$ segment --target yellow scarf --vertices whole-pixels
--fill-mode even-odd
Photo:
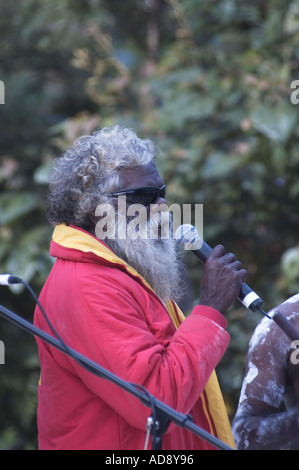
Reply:
[[[210,426],[210,433],[234,449],[235,445],[233,438],[230,425],[225,406],[215,371],[213,371],[201,397],[204,410]],[[82,231],[65,225],[61,224],[55,227],[53,235],[53,241],[62,246],[69,248],[77,249],[83,252],[91,252],[115,264],[125,265],[127,270],[132,274],[142,280],[145,285],[152,290],[150,286],[146,281],[137,271],[115,255],[111,250],[97,240],[97,239]],[[170,300],[166,305],[167,310],[176,328],[184,321],[185,317],[177,305]]]

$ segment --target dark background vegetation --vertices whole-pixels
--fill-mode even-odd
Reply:
[[[291,82],[299,78],[299,2],[283,0],[209,0],[75,0],[16,0],[8,2],[0,0],[0,79],[5,83],[5,104],[0,106],[0,273],[10,272],[28,281],[38,295],[53,263],[48,251],[52,230],[46,219],[44,210],[49,167],[54,157],[61,154],[74,139],[97,128],[117,123],[134,128],[140,136],[149,137],[158,143],[164,155],[159,168],[168,185],[168,202],[204,204],[204,237],[209,244],[223,243],[228,250],[235,252],[248,271],[248,283],[263,297],[266,311],[298,291],[299,265],[299,179],[299,121],[298,106],[291,103]],[[5,344],[5,365],[0,365],[0,449],[36,449],[36,394],[39,370],[35,339],[0,316],[0,338]],[[238,303],[227,314],[232,339],[228,350],[217,370],[230,417],[234,414],[242,381],[248,343],[260,316],[247,311]],[[32,321],[34,302],[28,292],[19,288],[0,287],[0,303]],[[200,295],[201,266],[186,252],[185,257],[196,302]]]

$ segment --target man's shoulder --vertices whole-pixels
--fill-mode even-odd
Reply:
[[[274,308],[269,312],[270,316],[275,315],[276,312],[279,312],[284,316],[292,323],[295,325],[299,326],[299,294],[295,294]]]
[[[288,319],[291,323],[299,328],[299,294],[296,294],[283,302],[268,312],[270,318],[266,317],[262,318],[258,324],[251,338],[249,348],[252,353],[263,350],[263,348],[269,349],[276,345],[276,353],[279,354],[279,351],[285,350],[287,346],[289,346],[290,341],[288,337],[275,322],[272,317],[274,313],[278,311]]]
[[[288,317],[295,317],[299,318],[299,293],[292,296],[286,300],[277,307],[276,306],[276,310],[278,310],[282,313]]]
[[[101,259],[101,262],[88,263],[84,262],[78,262],[74,265],[77,278],[79,278],[83,282],[87,282],[92,281],[104,283],[116,282],[118,283],[120,282],[125,283],[130,282],[130,278],[129,274],[124,265],[120,264],[113,264]]]
[[[74,265],[75,271],[75,283],[80,286],[81,292],[88,292],[92,289],[99,294],[104,294],[111,291],[111,290],[128,294],[132,294],[136,295],[136,292],[146,290],[152,292],[151,288],[147,284],[145,280],[136,272],[128,266],[120,263],[110,264],[112,263],[101,263],[77,263]]]

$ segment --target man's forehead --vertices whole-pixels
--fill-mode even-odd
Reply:
[[[152,161],[146,165],[129,168],[124,169],[122,173],[122,178],[124,182],[125,188],[126,189],[134,188],[138,187],[147,186],[161,187],[164,183],[164,182],[159,173],[154,162]]]

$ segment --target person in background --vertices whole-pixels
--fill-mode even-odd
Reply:
[[[247,367],[241,391],[238,408],[232,424],[233,432],[237,448],[243,450],[274,450],[299,449],[299,353],[296,349],[299,343],[293,343],[273,320],[265,317],[258,325],[250,341],[247,359]],[[276,308],[282,314],[299,330],[299,295],[297,294]]]
[[[226,328],[225,312],[237,298],[247,274],[232,253],[226,253],[223,246],[217,245],[212,251],[205,265],[202,278],[200,302],[185,319],[177,304],[182,294],[182,264],[173,237],[165,238],[163,234],[169,224],[165,184],[156,167],[157,148],[151,140],[138,138],[134,131],[116,125],[96,132],[91,136],[82,136],[54,163],[49,182],[48,217],[54,228],[50,252],[56,260],[40,295],[40,300],[52,324],[67,345],[126,381],[144,387],[156,398],[181,413],[192,415],[194,423],[229,445],[234,446],[230,426],[214,369],[226,351],[230,338]],[[70,357],[37,339],[41,369],[41,376],[38,391],[38,432],[40,449],[76,449],[137,450],[144,448],[147,420],[152,412],[136,398],[107,380],[100,378],[85,370]],[[163,449],[214,449],[212,445],[189,431],[172,424],[167,427],[163,440]],[[149,236],[142,237],[126,236],[126,230],[134,220],[133,215],[137,205],[147,216],[132,233],[142,229]],[[49,326],[38,307],[35,312],[35,325],[51,334]],[[152,229],[159,235],[154,238],[149,237]],[[120,204],[120,198],[125,198],[125,205]]]

